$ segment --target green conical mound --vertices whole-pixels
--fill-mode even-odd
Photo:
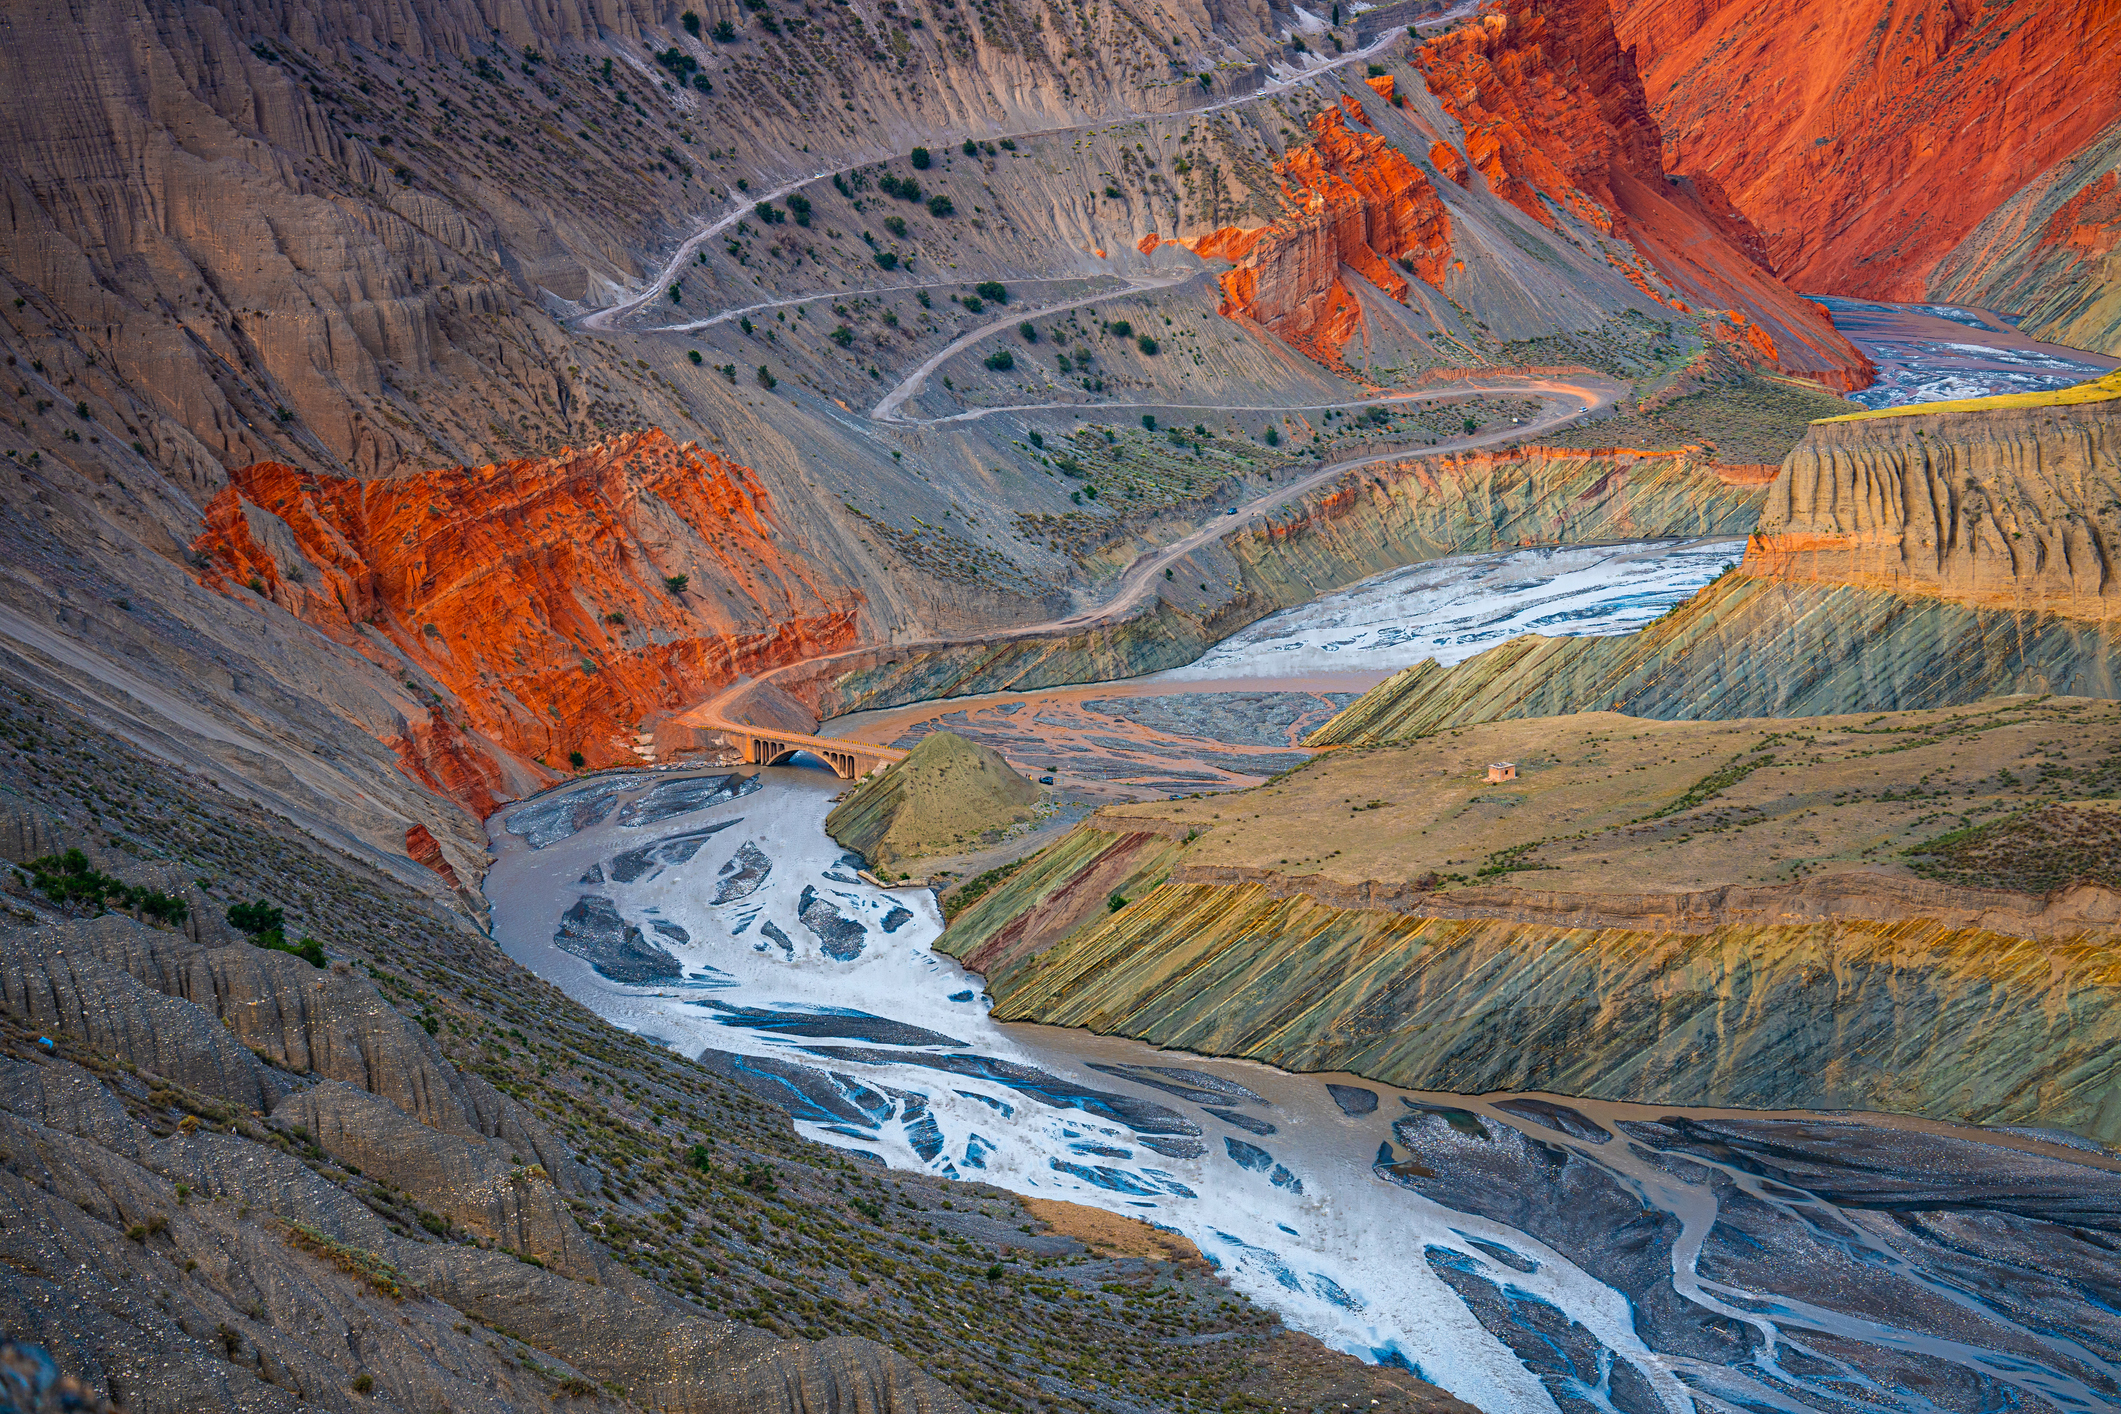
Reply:
[[[889,868],[909,859],[953,853],[979,844],[983,835],[1028,818],[1040,788],[1013,769],[999,753],[949,732],[935,732],[924,739],[903,761],[861,783],[827,818],[826,829],[839,843],[862,854],[875,868]]]

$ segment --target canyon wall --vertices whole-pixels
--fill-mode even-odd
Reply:
[[[1994,309],[2020,318],[2019,328],[2040,340],[2121,355],[2121,122],[2116,122],[2084,147],[2053,165],[1988,215],[1930,273],[1926,294],[1930,299]]]
[[[2005,6],[1952,3],[1897,9],[1887,0],[1824,8],[1785,0],[1624,0],[1614,8],[1620,40],[1629,48],[1662,131],[1666,160],[1675,169],[1711,177],[1765,238],[1769,266],[1795,289],[1890,300],[1922,300],[1939,260],[2019,190],[2121,118],[2121,88],[2111,36],[2121,25],[2118,0],[2037,0]]]
[[[1463,128],[1463,155],[1491,191],[1549,228],[1566,212],[1602,234],[1630,244],[1649,272],[1635,266],[1628,251],[1603,244],[1600,253],[1657,302],[1683,311],[1725,309],[1739,314],[1739,340],[1753,360],[1845,389],[1860,387],[1872,377],[1868,360],[1834,330],[1825,313],[1767,273],[1760,233],[1728,200],[1699,160],[1667,161],[1634,63],[1621,50],[1608,8],[1595,0],[1520,0],[1426,42],[1416,60],[1447,113]],[[1652,287],[1650,271],[1666,284],[1669,295]]]
[[[754,473],[657,432],[633,434],[555,458],[446,469],[376,482],[330,477],[271,462],[239,469],[209,507],[195,550],[225,593],[262,595],[376,662],[422,680],[451,707],[458,735],[391,742],[412,775],[486,814],[502,789],[499,767],[458,746],[465,730],[502,751],[556,765],[577,750],[593,767],[634,762],[633,734],[649,717],[701,700],[736,678],[852,646],[861,596],[848,584],[789,554],[779,510]]]
[[[1389,909],[1333,906],[1300,891],[1277,896],[1261,882],[1184,882],[1181,844],[1103,830],[1085,824],[958,916],[938,946],[986,973],[997,1019],[1082,1027],[1182,1050],[1249,1058],[1295,1071],[1349,1071],[1404,1088],[1469,1093],[1526,1090],[1656,1103],[1900,1111],[1968,1122],[2059,1125],[2107,1143],[2121,1137],[2114,1051],[2121,1006],[2103,938],[2032,939],[1923,920],[1720,925],[1685,931],[1425,917]],[[1113,892],[1130,900],[1115,913],[1102,903]]]

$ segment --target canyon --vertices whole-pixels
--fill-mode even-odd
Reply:
[[[0,501],[0,1333],[118,1408],[824,1411],[1603,1410],[1829,1406],[1822,1369],[1945,1409],[2094,1408],[2116,1396],[2110,939],[2116,924],[2113,597],[2116,105],[2103,0],[1817,16],[1754,0],[1412,0],[1367,8],[934,0],[267,7],[133,0],[88,14],[32,3],[0,48]],[[866,780],[740,760],[751,728],[861,745]],[[1859,300],[1918,302],[1896,344]],[[1951,381],[2008,395],[1898,406]]]

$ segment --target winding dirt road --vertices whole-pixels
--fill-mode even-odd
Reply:
[[[1611,406],[1627,390],[1621,384],[1589,376],[1581,378],[1499,376],[1370,400],[1379,403],[1437,399],[1469,393],[1542,393],[1556,400],[1528,423],[1413,450],[1404,448],[1334,461],[1210,520],[1185,537],[1142,554],[1119,578],[1114,593],[1103,603],[1070,616],[964,640],[933,640],[891,645],[873,644],[784,666],[752,680],[735,684],[675,720],[683,726],[738,735],[757,730],[743,719],[745,701],[752,691],[785,675],[864,658],[883,650],[906,655],[945,650],[968,643],[1024,640],[1116,624],[1143,606],[1158,583],[1161,571],[1213,541],[1259,522],[1277,509],[1356,468],[1417,455],[1431,456],[1492,446],[1563,426]],[[810,736],[802,740],[822,746],[848,746],[839,739]]]

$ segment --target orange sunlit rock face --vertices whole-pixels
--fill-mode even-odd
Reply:
[[[1678,310],[1730,309],[1746,316],[1738,341],[1780,368],[1845,389],[1868,383],[1872,367],[1816,307],[1767,273],[1761,239],[1712,178],[1666,173],[1660,135],[1631,62],[1620,50],[1604,0],[1512,0],[1508,5],[1428,41],[1415,58],[1431,90],[1465,131],[1464,155],[1494,193],[1551,228],[1561,211],[1636,247],[1658,277],[1615,258],[1624,275],[1651,297]]]
[[[1341,111],[1326,111],[1312,118],[1312,143],[1289,150],[1275,169],[1281,180],[1285,214],[1265,228],[1224,227],[1188,243],[1200,256],[1230,260],[1238,267],[1222,276],[1222,314],[1255,320],[1288,343],[1329,366],[1343,366],[1342,349],[1361,331],[1360,303],[1339,276],[1345,264],[1392,297],[1405,300],[1411,288],[1396,261],[1405,261],[1419,279],[1440,290],[1450,259],[1450,216],[1420,168],[1378,134],[1351,129]]]
[[[1674,168],[1712,175],[1765,237],[1773,269],[1798,289],[1890,300],[1921,300],[1932,267],[2014,192],[2121,117],[2121,0],[1948,0],[1931,6],[1864,0],[1831,5],[1781,0],[1615,0],[1619,36],[1632,48]]]
[[[210,505],[195,550],[211,558],[203,578],[236,594],[257,591],[416,686],[405,729],[389,741],[409,775],[485,814],[504,788],[499,752],[563,767],[570,751],[596,766],[631,760],[631,732],[652,715],[694,703],[742,675],[853,645],[859,594],[787,553],[770,495],[748,469],[651,430],[549,458],[441,469],[381,482],[322,476],[274,462],[240,468]],[[682,592],[665,582],[686,575]]]

